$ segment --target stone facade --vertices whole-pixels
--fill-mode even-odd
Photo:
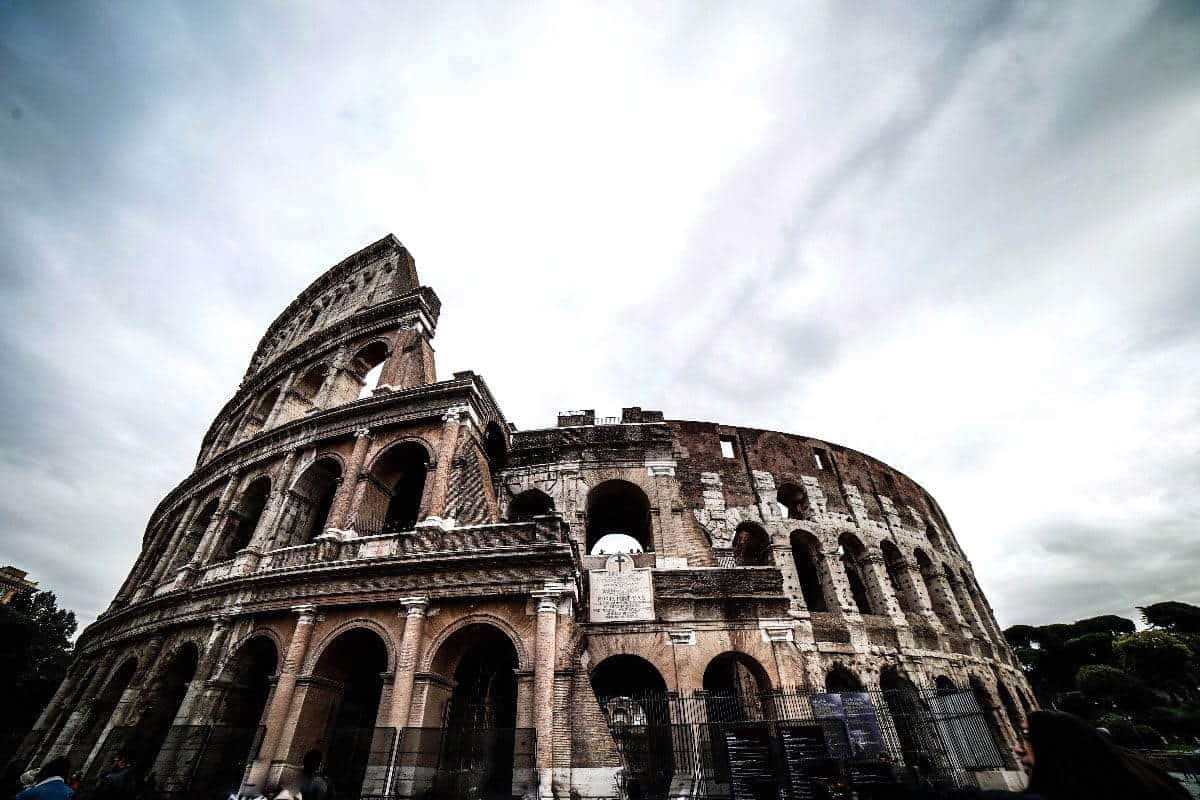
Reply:
[[[1033,698],[947,521],[933,498],[912,480],[865,454],[814,438],[703,422],[665,420],[662,413],[629,407],[620,418],[597,419],[591,410],[561,415],[555,428],[519,432],[507,423],[483,379],[469,371],[436,381],[432,344],[441,305],[433,291],[420,285],[409,251],[390,235],[331,268],[271,323],[239,388],[206,434],[195,469],[156,509],[146,529],[141,554],[109,609],[81,635],[68,677],[24,743],[29,762],[64,753],[93,766],[115,730],[136,730],[167,790],[186,749],[181,731],[208,726],[231,733],[248,760],[234,765],[246,791],[289,776],[308,747],[333,748],[346,731],[375,730],[371,752],[406,748],[404,733],[380,745],[380,731],[435,731],[485,713],[496,728],[532,731],[533,784],[542,796],[612,796],[621,755],[607,727],[599,683],[629,679],[629,691],[655,687],[678,693],[709,689],[716,662],[743,664],[761,689],[827,690],[833,674],[875,688],[886,673],[922,685],[974,686],[1006,747]],[[364,792],[402,794],[415,776],[376,758],[355,767]],[[643,593],[629,615],[593,620],[589,599],[617,579]],[[638,541],[628,555],[592,554],[609,533]]]

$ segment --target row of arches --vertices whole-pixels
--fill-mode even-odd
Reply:
[[[857,536],[848,532],[839,536],[836,558],[845,575],[854,609],[863,614],[884,615],[888,613],[887,596],[894,596],[902,613],[920,613],[926,596],[934,612],[943,624],[952,627],[956,625],[955,604],[968,623],[974,622],[986,633],[990,615],[975,582],[965,570],[956,571],[944,561],[940,569],[926,552],[918,547],[913,550],[914,571],[896,544],[886,540],[881,543],[878,556],[874,556]],[[811,532],[796,530],[790,536],[791,551],[805,605],[812,611],[825,612],[839,606],[834,575],[821,542]],[[758,526],[749,523],[739,530],[739,537],[744,537],[741,553],[763,552],[761,542],[768,537]],[[884,571],[869,569],[871,559],[881,559]],[[739,539],[735,538],[735,558],[737,557]]]
[[[331,407],[367,397],[377,386],[385,364],[391,353],[388,343],[382,340],[375,340],[358,349],[344,365],[323,361],[310,365],[288,380],[275,384],[258,395],[243,413],[231,415],[216,436],[211,453],[221,452],[237,441],[249,439],[264,429],[277,426],[302,416],[313,409]]]
[[[816,510],[803,486],[786,480],[778,485],[776,491],[776,501],[780,514],[784,519],[807,520],[814,520],[817,516]],[[934,525],[927,519],[914,518],[914,520],[923,531],[933,549],[944,552],[945,548],[943,540]],[[889,482],[893,480],[888,472],[884,474]]]

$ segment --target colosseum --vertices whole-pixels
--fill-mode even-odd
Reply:
[[[946,782],[1004,786],[1019,780],[1010,752],[1033,697],[945,516],[930,494],[906,476],[864,453],[811,437],[715,423],[664,419],[664,413],[631,406],[612,418],[588,410],[559,413],[555,427],[522,431],[507,421],[483,378],[469,370],[438,381],[432,345],[441,302],[421,283],[409,251],[391,234],[330,268],[292,302],[263,335],[240,385],[212,422],[192,473],[161,501],[146,526],[139,557],[109,608],[81,635],[70,672],[21,748],[27,764],[67,754],[89,782],[123,749],[135,752],[164,797],[250,795],[295,781],[305,752],[322,750],[328,775],[342,797],[558,798],[811,797],[822,781],[854,788],[924,775]]]

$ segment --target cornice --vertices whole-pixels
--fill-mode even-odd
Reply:
[[[433,600],[532,594],[574,567],[571,547],[564,541],[531,544],[509,549],[431,555],[427,553],[402,557],[309,564],[295,569],[256,573],[161,595],[101,617],[80,635],[76,652],[87,654],[98,648],[211,619],[214,612],[237,606],[240,617],[286,612],[299,603],[312,603],[321,606],[395,604],[398,598],[419,594]]]

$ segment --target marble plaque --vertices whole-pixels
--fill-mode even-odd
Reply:
[[[589,570],[589,621],[597,622],[651,621],[655,618],[653,602],[653,588],[651,570],[647,568],[635,568],[633,558],[622,554],[609,557],[604,570]]]

